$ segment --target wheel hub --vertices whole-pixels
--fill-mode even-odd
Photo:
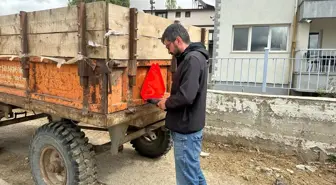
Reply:
[[[43,178],[47,185],[65,185],[67,180],[66,173],[66,169],[64,165],[64,160],[61,156],[57,149],[52,146],[45,147],[42,151],[40,159],[40,167],[42,174]]]

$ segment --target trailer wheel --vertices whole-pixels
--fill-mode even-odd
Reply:
[[[156,135],[157,138],[154,140],[149,139],[147,136],[143,136],[134,140],[130,141],[133,147],[140,155],[151,158],[157,158],[162,156],[166,154],[170,150],[172,146],[172,143],[171,132],[160,128],[154,131],[153,131]]]
[[[44,125],[39,128],[34,135],[30,147],[30,155],[29,153],[31,171],[36,185],[53,185],[57,184],[72,185],[90,185],[97,184],[96,175],[96,166],[94,158],[94,152],[91,145],[88,143],[88,139],[83,132],[81,132],[78,126],[67,121],[60,121],[56,122],[52,122]]]

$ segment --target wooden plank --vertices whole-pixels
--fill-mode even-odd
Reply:
[[[138,29],[139,27],[138,33],[139,37],[137,53],[138,55],[138,59],[171,59],[172,56],[169,54],[167,50],[161,42],[161,38],[164,31],[174,21],[163,18],[144,13],[139,12],[138,17],[138,23],[139,21]],[[190,36],[192,42],[201,42],[201,28],[195,27],[196,26],[184,25],[182,24],[187,30]]]
[[[87,34],[87,40],[89,45],[87,47],[87,53],[88,57],[92,58],[96,58],[101,59],[106,58],[107,49],[106,46],[106,40],[104,39],[105,31],[88,31]],[[93,46],[90,44],[94,43],[97,46]]]
[[[9,36],[0,36],[0,54],[9,54],[18,55],[20,54],[21,46],[21,42],[20,35],[11,35]]]
[[[168,51],[164,45],[162,43],[160,39],[144,37],[145,36],[141,36],[138,41],[138,45],[137,49],[138,59],[171,59],[172,57],[168,52]]]
[[[30,35],[29,37],[30,55],[41,56],[41,55],[48,56],[53,56],[72,57],[77,56],[78,40],[77,33],[73,32],[75,33],[62,33],[46,34]]]
[[[162,35],[164,31],[169,25],[173,23],[173,21],[171,20],[152,15],[147,13],[139,12],[138,15],[138,35],[144,36],[157,38],[161,38]]]
[[[112,4],[109,4],[109,11],[108,9],[109,17],[108,15],[109,21],[109,29],[113,31],[115,31],[122,34],[129,34],[129,21],[130,19],[129,14],[130,10],[131,9],[120,6]]]
[[[174,21],[163,18],[156,16],[154,16],[150,14],[139,12],[138,17],[139,26],[138,35],[156,38],[161,38],[162,35],[164,31],[169,25],[173,23],[173,22]],[[200,42],[201,38],[201,28],[189,25],[185,25],[182,23],[183,26],[187,29],[192,41],[195,42]]]
[[[87,19],[86,17],[87,23],[86,21],[87,26],[87,30],[101,30],[105,31],[105,26],[106,8],[106,3],[103,1],[99,1],[91,3],[86,3],[86,11]]]
[[[12,15],[0,16],[0,35],[9,35],[20,34],[20,19],[19,14],[14,14]]]
[[[129,57],[129,37],[128,35],[125,35],[121,36],[110,36],[110,58],[113,59],[128,59]]]
[[[28,18],[29,24],[28,29],[28,33],[48,33],[71,32],[77,32],[78,28],[78,11],[76,6],[68,6],[70,7],[65,7],[46,10],[31,12],[28,13]],[[86,3],[87,26],[87,30],[104,30],[106,5],[105,2],[96,2],[92,3]]]
[[[76,6],[71,6],[69,7],[65,7],[47,10],[37,11],[28,13],[28,22],[29,20],[28,29],[28,33],[40,33],[61,32],[66,32],[77,31],[77,10]]]
[[[201,42],[201,28],[193,26],[187,25],[183,25],[187,30],[189,34],[191,42]]]
[[[77,56],[78,50],[78,38],[76,32],[69,33],[60,33],[44,34],[30,35],[29,37],[30,55],[37,56],[42,56],[65,57],[73,57]],[[95,47],[89,46],[87,47],[88,51],[88,56],[94,58],[105,58],[106,54],[106,47],[104,47],[104,41],[103,36],[105,32],[103,31],[88,31],[87,34],[88,41],[90,41],[99,47]]]

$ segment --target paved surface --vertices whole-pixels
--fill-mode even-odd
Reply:
[[[155,160],[148,159],[140,156],[132,149],[130,145],[126,145],[123,152],[116,156],[112,156],[107,152],[97,155],[98,171],[100,181],[109,185],[171,185],[175,184],[174,163],[172,151],[165,156],[159,159]],[[47,121],[43,119],[33,122],[27,122],[0,128],[0,178],[12,185],[33,185],[29,169],[28,157],[29,141],[36,128],[37,128]],[[213,185],[224,185],[228,184],[233,185],[239,184],[233,179],[215,171],[204,170],[204,174],[208,180],[208,184]],[[89,131],[89,138],[100,138],[97,140],[91,140],[95,143],[103,142],[108,139],[108,135],[101,132],[93,132]],[[1,180],[0,185],[2,185]]]

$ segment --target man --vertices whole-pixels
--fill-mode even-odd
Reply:
[[[191,43],[189,35],[186,29],[181,24],[175,23],[166,28],[162,36],[162,41],[170,54],[175,56],[177,60],[177,70],[174,75],[170,97],[161,100],[158,105],[161,109],[167,111],[166,120],[166,127],[171,130],[174,143],[174,150],[177,185],[206,185],[206,181],[203,175],[200,165],[200,155],[203,137],[202,132],[205,125],[205,119],[208,69],[207,66],[208,53],[202,43]]]

